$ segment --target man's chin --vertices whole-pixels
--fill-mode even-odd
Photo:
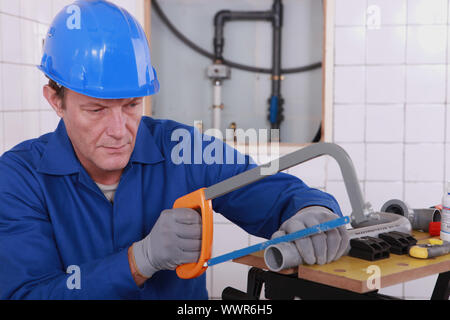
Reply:
[[[98,167],[105,171],[112,171],[110,172],[122,170],[125,168],[129,161],[130,157],[118,156],[109,156],[109,158],[104,160],[97,164]]]

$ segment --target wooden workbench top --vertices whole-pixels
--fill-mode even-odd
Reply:
[[[307,280],[359,293],[364,293],[375,290],[370,286],[374,283],[367,279],[373,279],[373,271],[367,269],[373,265],[378,266],[381,273],[381,276],[379,284],[381,288],[421,278],[450,270],[450,254],[435,258],[429,259],[418,259],[405,255],[400,255],[390,254],[389,258],[376,261],[369,261],[347,256],[345,256],[334,262],[323,265],[314,265],[310,266],[302,265],[297,268],[284,270],[279,273],[290,274],[298,272],[298,277]],[[267,266],[265,265],[262,251],[232,261],[268,270]],[[429,238],[428,233],[414,231],[413,236],[417,239],[419,243],[426,243]]]

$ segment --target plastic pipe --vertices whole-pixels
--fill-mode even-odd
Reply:
[[[213,90],[213,123],[212,128],[215,129],[220,130],[221,126],[221,111],[223,107],[222,104],[222,88],[221,81],[216,80],[214,83]]]
[[[414,214],[411,222],[413,230],[421,230],[427,232],[429,231],[429,223],[432,222],[436,222],[441,220],[441,214],[439,210],[430,208],[428,209],[415,209],[413,210]]]
[[[284,242],[279,244],[270,246],[264,250],[264,259],[266,264],[271,271],[278,272],[287,269],[291,268],[296,267],[302,262],[295,244],[292,242]]]

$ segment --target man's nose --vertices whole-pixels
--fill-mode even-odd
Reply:
[[[108,135],[117,139],[122,139],[126,132],[126,115],[122,112],[121,108],[113,108],[108,118],[108,123],[106,132]]]

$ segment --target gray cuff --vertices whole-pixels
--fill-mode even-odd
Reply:
[[[318,212],[316,211],[327,212],[332,214],[336,214],[328,208],[323,206],[315,205],[317,206],[312,206],[306,207],[298,211],[297,214],[305,213],[310,212]]]
[[[149,260],[147,256],[147,250],[145,250],[144,243],[145,238],[144,240],[139,241],[134,243],[132,247],[133,252],[137,269],[138,269],[139,273],[146,277],[151,278],[154,273],[158,271],[158,270],[152,267]]]

